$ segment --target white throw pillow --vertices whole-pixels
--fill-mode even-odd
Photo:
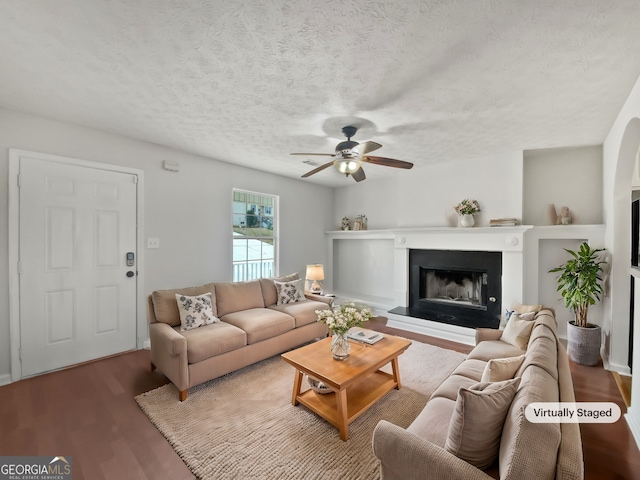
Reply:
[[[452,417],[450,421],[448,434],[445,444],[446,450],[480,469],[484,469],[492,465],[499,453],[500,441],[505,420],[521,379],[520,377],[502,382],[474,384],[468,388],[460,387]]]
[[[181,330],[183,331],[214,323],[219,322],[219,319],[213,315],[212,300],[211,292],[196,296],[191,296],[175,294],[180,315],[181,325]]]
[[[492,359],[486,364],[481,380],[481,382],[496,382],[513,379],[515,374],[525,359],[525,355],[522,355],[515,357]]]
[[[506,326],[501,336],[500,340],[510,344],[522,350],[526,350],[531,332],[535,323],[533,320],[536,314],[534,311],[530,313],[522,314],[513,314]]]
[[[302,280],[294,280],[296,281],[284,282],[274,281],[276,287],[277,293],[277,305],[293,303],[304,300],[305,298],[300,287]]]

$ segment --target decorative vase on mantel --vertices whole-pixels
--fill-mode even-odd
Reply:
[[[459,221],[460,226],[463,227],[467,228],[469,227],[473,227],[475,224],[474,216],[471,214],[464,214],[460,216]]]
[[[333,332],[332,336],[331,349],[332,354],[334,359],[341,361],[345,360],[349,357],[350,347],[346,332]]]

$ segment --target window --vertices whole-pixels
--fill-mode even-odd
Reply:
[[[277,239],[277,226],[276,217],[279,197],[270,195],[244,191],[233,189],[233,281],[243,281],[266,277],[274,276],[277,270],[276,265]]]

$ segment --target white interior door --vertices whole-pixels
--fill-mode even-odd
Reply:
[[[136,348],[136,175],[24,157],[20,158],[19,177],[19,225],[20,353],[23,376],[28,376],[116,353]],[[133,265],[127,265],[127,252],[134,254]]]

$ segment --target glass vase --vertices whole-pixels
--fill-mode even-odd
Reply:
[[[348,339],[345,332],[333,332],[331,346],[331,351],[334,359],[336,360],[343,361],[349,357],[350,347]]]

